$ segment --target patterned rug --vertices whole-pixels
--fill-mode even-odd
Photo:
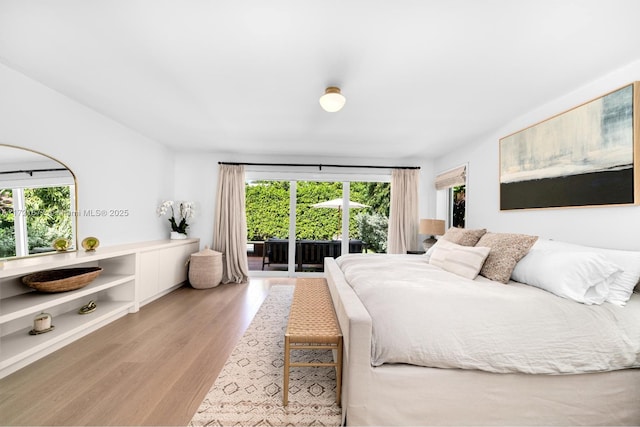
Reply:
[[[277,285],[273,287],[242,338],[231,354],[215,383],[210,390],[191,421],[189,426],[338,426],[341,422],[341,409],[335,402],[335,370],[330,367],[293,367],[290,371],[289,403],[285,408],[282,403],[284,337],[294,286]],[[296,361],[331,361],[331,351],[300,351],[293,354]]]

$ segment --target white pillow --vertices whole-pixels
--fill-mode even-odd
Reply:
[[[538,240],[530,250],[527,255],[518,262],[512,273],[513,280],[543,289],[562,297],[586,304],[602,304],[609,295],[611,286],[622,272],[622,268],[606,259],[603,255],[595,252],[584,252],[568,250],[563,250],[561,245],[547,244],[548,240]]]
[[[435,265],[447,271],[472,280],[476,278],[486,259],[491,249],[487,247],[472,247],[459,245],[445,240],[439,240],[433,247],[429,261],[430,264]]]
[[[640,280],[640,251],[631,251],[608,249],[583,247],[585,251],[590,250],[594,250],[603,255],[608,260],[621,267],[622,271],[611,285],[609,294],[606,301],[619,306],[624,306],[631,296],[635,287]]]
[[[600,254],[608,261],[620,267],[622,272],[614,277],[614,279],[610,284],[610,289],[605,301],[620,306],[624,306],[631,296],[635,287],[640,280],[640,251],[630,251],[598,248],[544,239],[539,239],[531,249],[543,250],[549,253],[558,252],[577,252],[582,253],[586,252]]]

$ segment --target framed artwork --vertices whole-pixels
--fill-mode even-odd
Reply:
[[[638,109],[640,94],[640,82],[635,82],[626,86],[499,140],[500,166],[500,210],[638,204],[640,200],[640,173],[638,166],[640,155],[640,115]]]

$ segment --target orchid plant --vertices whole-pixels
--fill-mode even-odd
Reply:
[[[171,215],[168,221],[170,222],[172,231],[187,235],[186,229],[190,226],[187,223],[187,219],[192,218],[194,214],[194,203],[185,201],[179,202],[175,202],[171,200],[165,200],[156,210],[158,216],[162,216],[171,211]],[[178,207],[179,217],[177,220],[175,214],[174,205]]]

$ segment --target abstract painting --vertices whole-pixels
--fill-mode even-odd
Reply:
[[[500,210],[607,205],[637,204],[640,184],[638,162],[640,148],[638,130],[638,92],[640,82],[635,82],[535,125],[501,139],[499,143],[500,159]]]

